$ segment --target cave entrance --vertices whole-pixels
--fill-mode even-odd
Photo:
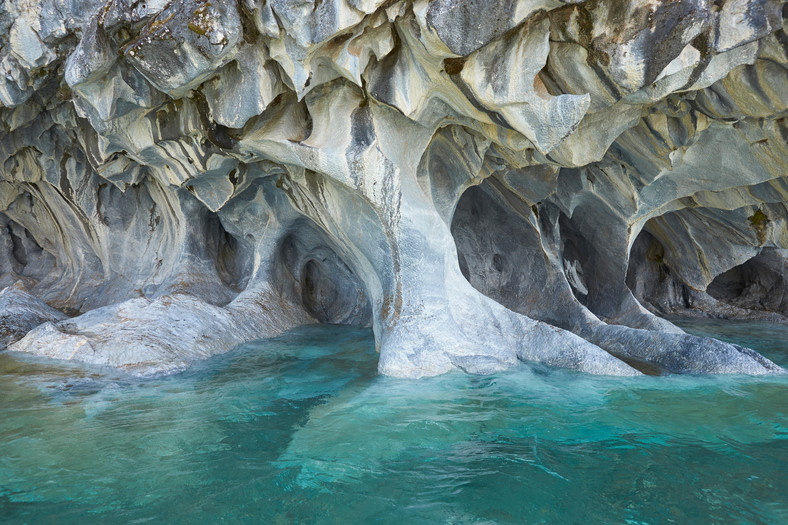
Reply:
[[[558,221],[562,243],[561,258],[564,273],[573,295],[584,306],[588,307],[589,289],[586,274],[587,269],[594,267],[592,263],[593,253],[588,241],[573,228],[570,219],[562,212]]]
[[[352,271],[343,263],[330,254],[324,253],[320,256],[308,259],[303,265],[300,272],[301,301],[305,309],[321,323],[332,324],[367,325],[371,316],[368,303],[362,287],[354,277]]]
[[[705,291],[690,286],[681,275],[682,268],[672,269],[669,262],[675,260],[656,236],[643,229],[636,239],[631,248],[626,282],[636,299],[651,311],[665,315],[686,315],[690,310],[703,312],[714,317],[732,317],[747,316],[746,311],[779,313],[784,316],[788,315],[788,281],[785,276],[788,269],[788,249],[764,248],[756,255],[745,262],[717,275],[706,287]],[[730,309],[724,305],[735,307]]]
[[[682,284],[674,281],[672,270],[665,261],[665,247],[655,236],[643,229],[636,238],[630,250],[626,279],[626,284],[638,302],[652,311],[656,310],[662,313],[671,313],[677,308],[688,308],[690,302],[687,288]]]
[[[246,288],[250,277],[253,264],[253,253],[252,246],[246,241],[237,239],[225,229],[219,217],[214,213],[210,212],[205,223],[205,231],[206,249],[208,257],[214,263],[218,277],[223,284],[235,292],[239,292]]]
[[[302,222],[288,235],[281,242],[276,260],[274,274],[283,294],[295,302],[300,303],[306,311],[322,324],[339,324],[363,327],[370,326],[372,318],[370,302],[361,280],[353,269],[337,254],[326,235],[310,225]]]
[[[19,279],[38,282],[42,280],[54,269],[56,262],[54,256],[43,248],[39,244],[26,228],[6,215],[0,212],[0,277],[7,276],[5,281]],[[0,287],[6,287],[9,283],[2,282]]]
[[[568,320],[574,319],[576,302],[564,280],[562,269],[557,267],[547,253],[548,248],[543,242],[543,221],[539,220],[537,209],[513,193],[496,180],[491,178],[466,190],[459,200],[452,219],[451,230],[457,250],[459,266],[464,276],[476,290],[511,310],[560,327],[568,326]]]
[[[510,309],[520,311],[536,298],[529,298],[531,273],[538,272],[538,265],[533,264],[526,246],[533,235],[532,227],[526,220],[507,208],[497,199],[489,182],[485,181],[481,185],[468,188],[459,199],[452,218],[451,231],[456,246],[460,270],[472,286],[481,293]]]
[[[788,250],[783,250],[767,248],[751,259],[717,276],[707,287],[706,293],[720,301],[741,308],[750,310],[775,312],[784,315],[788,315],[788,283],[784,277],[788,268]]]

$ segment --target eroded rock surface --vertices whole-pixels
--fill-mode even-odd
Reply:
[[[13,285],[0,290],[0,348],[6,347],[22,338],[32,329],[46,322],[65,320],[66,316],[25,291],[24,286],[20,281]]]
[[[655,369],[681,373],[771,373],[783,370],[751,350],[686,334],[654,313],[787,320],[788,40],[783,25],[787,8],[780,0],[627,0],[321,1],[191,0],[132,2],[125,0],[10,0],[0,6],[0,283],[0,347],[121,368],[141,374],[182,369],[193,361],[309,321],[373,326],[384,374],[417,377],[459,369],[475,373],[490,373],[527,360],[599,374],[632,375]]]

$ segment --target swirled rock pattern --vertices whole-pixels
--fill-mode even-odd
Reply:
[[[719,316],[787,321],[786,264],[788,253],[788,37],[782,25],[788,8],[779,0],[414,0],[8,0],[0,5],[0,282],[0,344],[8,349],[123,368],[141,374],[181,369],[193,361],[310,321],[373,326],[383,374],[416,377],[458,369],[476,373],[495,372],[524,360],[600,374],[636,375],[645,372],[772,373],[783,370],[749,349],[688,335],[656,314]]]

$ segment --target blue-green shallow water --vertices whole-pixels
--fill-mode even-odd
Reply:
[[[625,379],[596,377],[524,365],[514,371],[483,377],[455,373],[418,381],[377,377],[373,338],[368,331],[328,326],[304,327],[274,340],[249,344],[181,374],[146,381],[0,353],[0,523],[587,523],[788,523],[788,378],[662,376]],[[788,364],[788,329],[768,325],[695,322],[691,329],[753,346],[784,366]]]

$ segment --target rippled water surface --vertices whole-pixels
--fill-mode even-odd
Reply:
[[[788,523],[788,378],[662,376],[625,379],[595,377],[525,365],[513,371],[485,377],[456,374],[416,381],[377,377],[373,338],[368,331],[328,326],[305,327],[274,340],[249,344],[179,375],[143,381],[111,373],[0,353],[0,522],[6,523],[370,523]],[[684,328],[752,346],[785,367],[788,363],[788,328],[762,324],[694,322]]]

